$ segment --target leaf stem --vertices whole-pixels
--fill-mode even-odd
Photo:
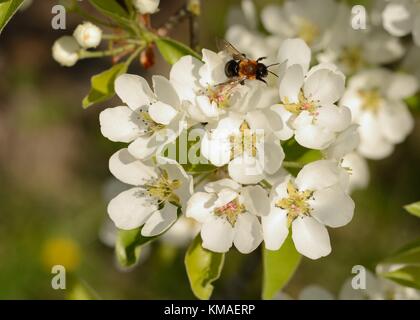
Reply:
[[[113,49],[102,51],[91,51],[81,50],[79,54],[79,59],[94,58],[104,57],[108,56],[112,56],[123,52],[134,48],[134,45],[129,45],[127,46],[121,47]]]

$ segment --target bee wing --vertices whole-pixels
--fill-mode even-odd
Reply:
[[[224,39],[217,39],[216,41],[217,47],[219,51],[225,51],[233,57],[233,59],[238,60],[242,60],[246,59],[246,56],[235,48],[233,45],[226,40]]]
[[[244,77],[234,77],[236,78],[231,78],[224,82],[220,83],[216,85],[217,87],[222,86],[226,86],[228,85],[233,87],[234,86],[246,80],[248,78]]]

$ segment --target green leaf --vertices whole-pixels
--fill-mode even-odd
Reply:
[[[128,18],[128,14],[126,10],[115,0],[89,0],[90,3],[99,11],[106,16],[110,17],[118,21],[122,19],[123,18]]]
[[[185,258],[185,264],[187,273],[191,288],[196,297],[202,300],[207,300],[211,297],[214,287],[212,283],[219,278],[224,264],[224,254],[212,252],[202,247],[202,242],[199,234],[194,240],[187,251]]]
[[[177,41],[167,38],[159,38],[155,40],[156,45],[162,56],[169,64],[173,64],[177,62],[180,58],[186,55],[190,55],[200,60],[202,59],[196,52],[187,46]]]
[[[1,1],[0,6],[0,34],[6,25],[17,11],[22,4],[24,0],[10,0],[6,1]]]
[[[417,202],[404,206],[405,211],[406,210],[413,215],[417,217],[420,217],[420,201],[418,202]]]
[[[116,78],[121,74],[127,71],[127,65],[124,63],[120,63],[113,66],[109,69],[92,77],[91,80],[91,89],[89,93],[83,100],[83,108],[87,108],[93,105],[107,100],[113,97],[115,93],[114,88],[114,83]]]
[[[299,265],[301,259],[301,255],[296,250],[290,234],[289,235],[279,250],[275,251],[268,250],[264,248],[263,251],[263,285],[262,298],[266,300],[271,299],[284,287],[291,278]]]
[[[415,112],[419,112],[420,110],[420,94],[418,94],[407,98],[404,100],[407,105],[411,110]]]
[[[386,264],[390,265],[395,264],[419,264],[420,266],[420,240],[417,240],[403,247],[386,259],[381,262],[381,264]]]
[[[115,244],[115,251],[117,260],[122,267],[130,267],[134,265],[138,262],[140,255],[141,251],[141,247],[145,244],[153,240],[156,237],[143,237],[141,234],[141,228],[137,228],[130,230],[118,230],[116,243]]]
[[[420,267],[418,266],[406,266],[396,270],[382,274],[382,276],[393,281],[398,283],[404,286],[412,287],[413,288],[420,289]]]

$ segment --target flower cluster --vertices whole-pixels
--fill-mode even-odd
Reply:
[[[165,233],[182,214],[199,224],[203,247],[215,252],[227,252],[233,245],[242,253],[253,252],[264,240],[266,249],[275,250],[280,248],[290,229],[297,250],[313,260],[330,254],[331,246],[326,226],[334,228],[346,225],[352,218],[355,204],[349,195],[351,174],[343,165],[345,157],[350,159],[359,142],[356,126],[352,125],[350,109],[337,103],[345,91],[345,75],[332,64],[321,64],[310,67],[311,51],[303,39],[286,39],[278,49],[277,60],[282,69],[277,85],[267,85],[257,80],[245,80],[243,84],[230,80],[225,71],[225,64],[233,58],[224,51],[217,53],[203,48],[201,61],[191,56],[184,56],[173,65],[168,79],[161,76],[153,76],[153,90],[144,78],[130,74],[120,75],[115,82],[115,90],[124,105],[105,109],[100,115],[101,133],[110,140],[129,144],[111,157],[109,165],[111,173],[119,180],[133,187],[115,197],[109,204],[107,212],[118,228],[128,230],[140,227],[142,236],[149,237]],[[312,150],[319,154],[318,160],[305,164],[294,163],[302,168],[295,178],[287,171],[287,151],[286,144],[294,141],[301,150]],[[188,142],[187,157],[181,152],[182,134],[196,131],[200,133]]]

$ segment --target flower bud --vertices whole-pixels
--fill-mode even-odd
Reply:
[[[133,0],[133,3],[139,13],[144,14],[152,14],[157,12],[160,0]]]
[[[52,48],[52,55],[55,60],[59,63],[64,66],[70,67],[74,65],[78,61],[79,57],[78,51],[81,49],[75,38],[71,36],[63,36],[56,40]]]
[[[81,47],[86,48],[94,48],[98,46],[100,44],[102,36],[102,31],[100,28],[93,24],[89,22],[84,22],[83,24],[79,24],[74,31],[73,35]]]

